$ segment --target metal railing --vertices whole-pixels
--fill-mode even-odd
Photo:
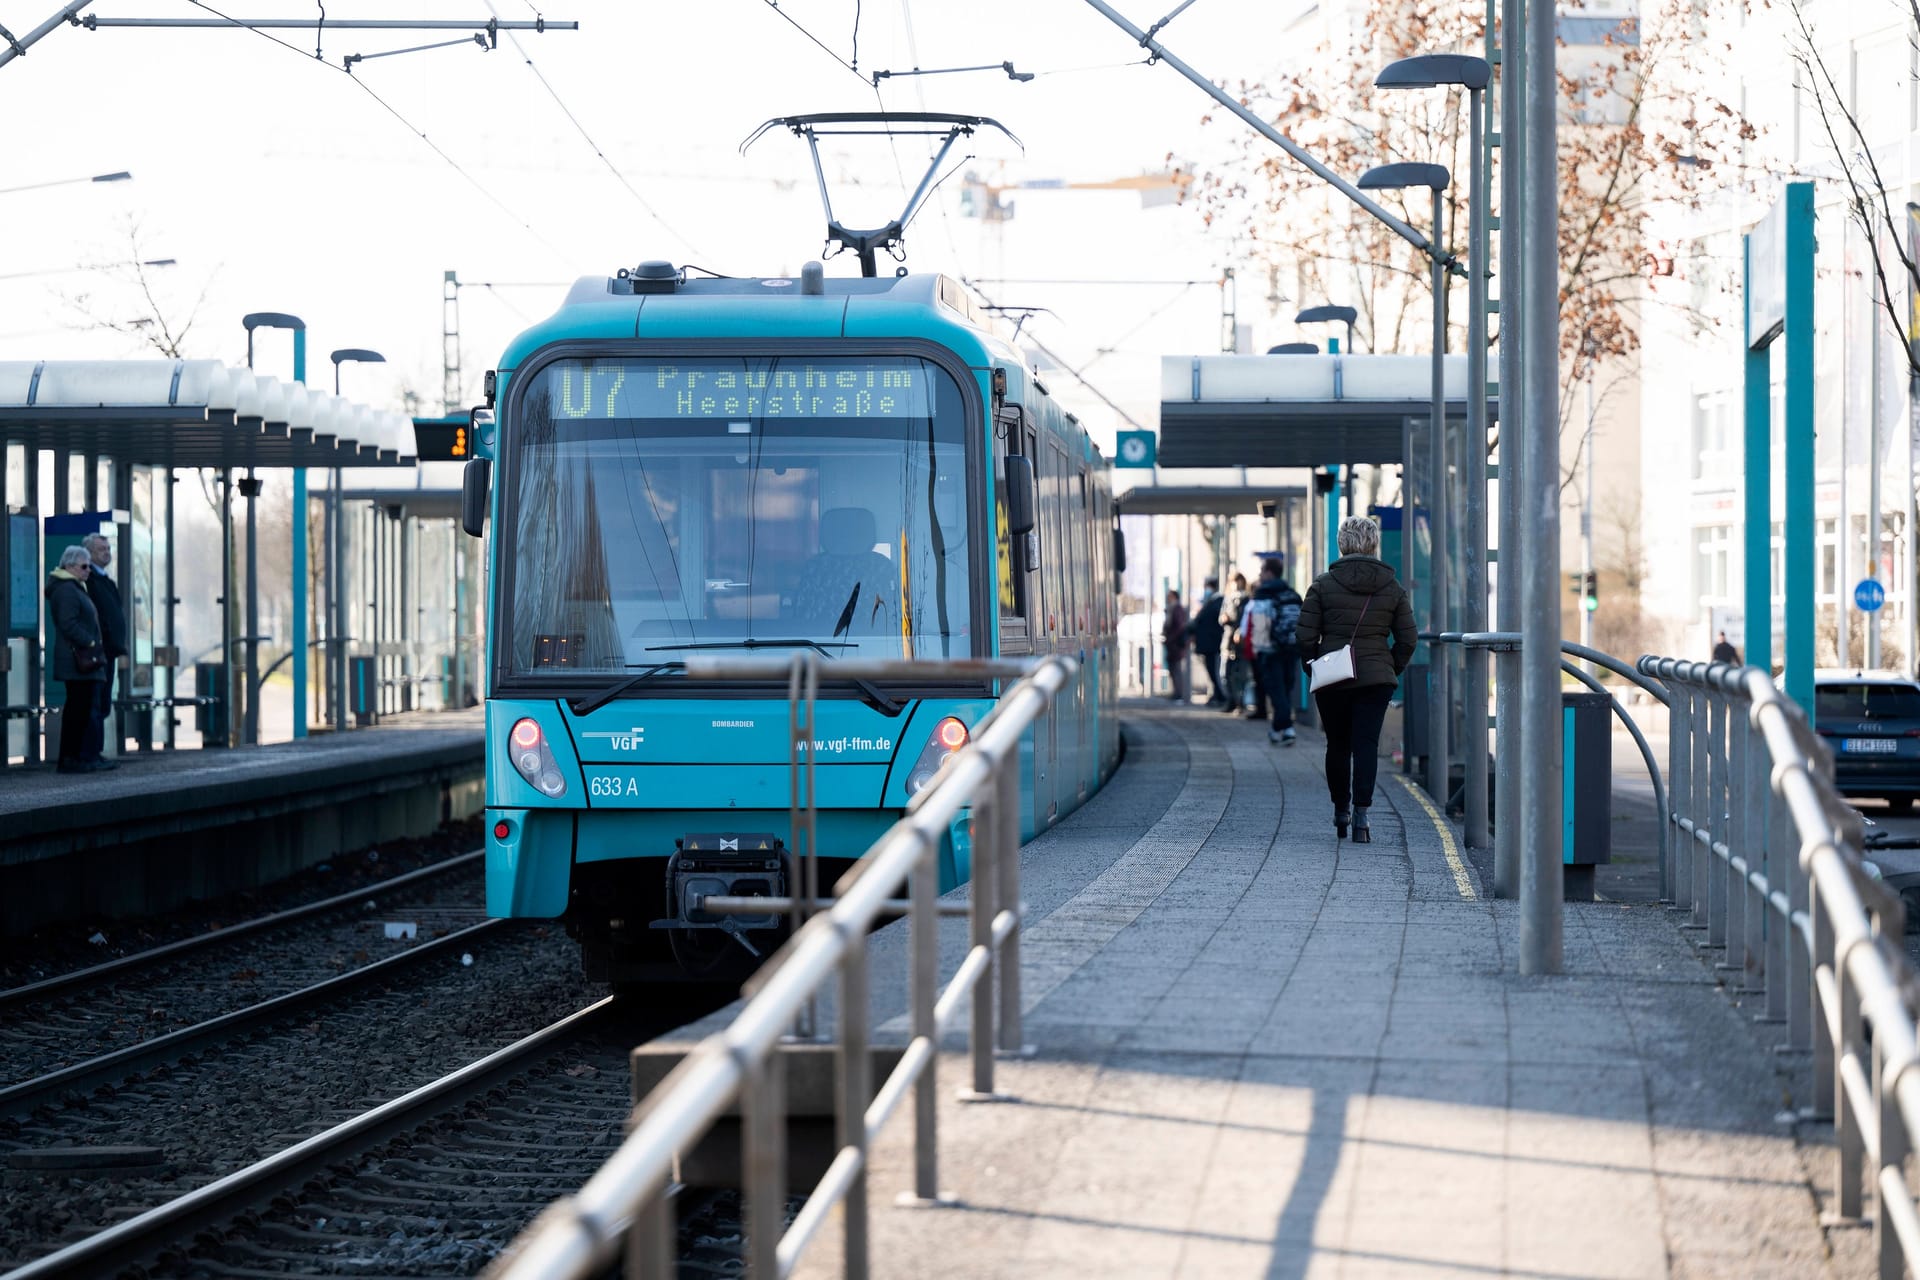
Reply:
[[[879,662],[828,658],[809,652],[781,661],[734,658],[689,659],[686,673],[695,679],[788,679],[795,748],[794,804],[812,796],[812,701],[821,680],[1019,679],[897,822],[835,887],[835,898],[799,927],[749,984],[747,1001],[727,1028],[698,1043],[637,1108],[629,1137],[579,1192],[549,1207],[495,1263],[488,1275],[516,1280],[595,1276],[625,1249],[628,1276],[673,1276],[673,1230],[667,1195],[675,1164],[737,1102],[741,1110],[747,1266],[754,1277],[786,1276],[837,1205],[842,1207],[845,1274],[864,1277],[868,1270],[867,1164],[870,1146],[910,1092],[915,1110],[915,1200],[937,1204],[937,1064],[940,1039],[971,996],[971,1097],[993,1097],[995,1049],[1023,1051],[1019,975],[1020,741],[1077,669],[1061,655],[1034,661]],[[810,1018],[814,1001],[830,981],[837,981],[836,1155],[792,1223],[786,1226],[785,1038]],[[892,1074],[871,1090],[867,932],[884,916],[898,914],[897,892],[908,886],[910,1041]],[[951,821],[971,810],[970,949],[944,990],[939,990],[938,850]],[[810,895],[818,880],[811,864],[799,880],[790,866],[791,908]],[[725,910],[725,899],[707,899],[704,905]]]
[[[1723,964],[1736,988],[1764,995],[1765,1019],[1786,1024],[1789,1049],[1811,1053],[1813,1088],[1808,1118],[1833,1120],[1836,1132],[1836,1212],[1842,1219],[1864,1217],[1863,1191],[1871,1190],[1879,1275],[1888,1280],[1907,1274],[1907,1260],[1920,1261],[1920,1216],[1904,1168],[1920,1132],[1920,1042],[1915,1031],[1920,982],[1903,951],[1904,913],[1900,896],[1872,875],[1863,859],[1863,822],[1833,786],[1831,754],[1804,716],[1761,669],[1647,656],[1637,670],[1664,683],[1670,694],[1671,861],[1663,865],[1663,896],[1690,917],[1685,927],[1705,929],[1707,946],[1726,948]]]
[[[1632,737],[1647,769],[1654,793],[1656,812],[1668,813],[1667,795],[1668,779],[1664,777],[1655,753],[1636,722],[1612,691],[1568,658],[1576,658],[1602,668],[1625,679],[1664,705],[1669,702],[1669,694],[1658,684],[1613,655],[1573,642],[1561,641],[1560,669],[1593,692],[1607,696],[1615,717]],[[1523,632],[1467,632],[1419,633],[1422,640],[1486,650],[1497,657],[1520,652]],[[1664,872],[1671,856],[1668,826],[1663,822],[1659,828],[1659,860]],[[1476,801],[1483,807],[1486,801],[1469,790],[1463,794],[1463,804],[1470,808]],[[1503,773],[1498,777],[1510,787],[1514,783]],[[1444,804],[1450,797],[1438,797]]]

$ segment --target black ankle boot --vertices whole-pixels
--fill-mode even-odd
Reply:
[[[1334,819],[1337,839],[1344,839],[1348,836],[1349,813],[1346,808],[1335,808]]]
[[[1371,836],[1367,806],[1356,806],[1353,812],[1353,824],[1352,839],[1354,843],[1371,843]]]

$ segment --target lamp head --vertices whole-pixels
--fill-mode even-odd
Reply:
[[[1296,317],[1296,323],[1300,324],[1330,322],[1336,322],[1351,325],[1357,320],[1358,313],[1355,307],[1341,305],[1323,304],[1303,309]]]
[[[1315,343],[1307,342],[1286,342],[1269,348],[1266,354],[1271,355],[1304,355],[1319,354],[1319,348]]]
[[[355,348],[337,349],[329,354],[333,364],[338,365],[345,362],[384,363],[386,358],[380,353],[371,349]]]
[[[300,318],[286,313],[260,312],[244,315],[242,322],[244,327],[250,334],[255,328],[262,327],[296,330],[304,330],[306,326]]]
[[[1428,88],[1446,86],[1458,86],[1473,91],[1485,90],[1491,80],[1491,66],[1486,60],[1475,56],[1455,53],[1443,53],[1412,56],[1390,63],[1376,76],[1375,85],[1384,88]]]
[[[1397,189],[1423,187],[1438,191],[1447,189],[1450,181],[1449,171],[1443,165],[1419,162],[1398,162],[1379,166],[1368,170],[1360,177],[1356,185],[1363,190]]]

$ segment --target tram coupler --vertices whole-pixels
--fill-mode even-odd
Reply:
[[[665,901],[674,916],[653,921],[650,929],[692,932],[717,931],[731,938],[757,959],[765,953],[748,938],[749,933],[777,930],[785,923],[783,917],[771,911],[764,914],[721,914],[705,910],[702,902],[710,897],[781,898],[788,893],[784,844],[778,837],[755,833],[691,834],[676,842],[676,851],[668,858],[665,875]]]

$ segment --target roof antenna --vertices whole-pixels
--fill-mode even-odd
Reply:
[[[739,149],[743,153],[766,132],[781,126],[807,141],[828,225],[828,243],[858,253],[863,278],[877,277],[877,251],[897,252],[903,243],[904,231],[933,188],[938,171],[957,140],[984,126],[998,130],[1024,151],[1024,144],[1000,123],[988,117],[944,113],[879,111],[826,113],[775,118],[764,122],[745,139]],[[834,216],[817,145],[820,136],[884,137],[911,136],[942,137],[942,142],[901,213],[883,226],[862,230],[847,227]]]

